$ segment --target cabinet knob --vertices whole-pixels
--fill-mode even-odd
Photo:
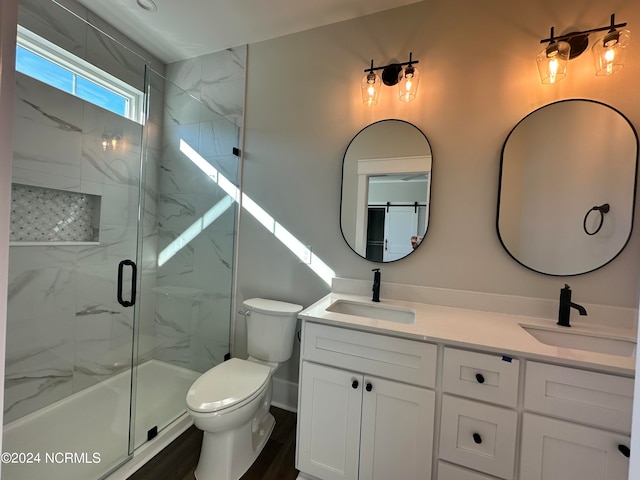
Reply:
[[[485,381],[485,379],[483,375],[479,373],[478,372],[475,376],[476,379],[478,383],[483,384]]]
[[[372,384],[369,382],[367,383],[365,388],[367,392],[371,392],[373,388]]]
[[[353,380],[352,384],[352,388],[355,389],[357,389],[359,385],[359,382],[357,380]]]
[[[622,444],[618,444],[618,449],[622,455],[628,458],[630,457],[630,448],[627,446]]]
[[[473,439],[476,444],[480,444],[482,443],[482,439],[479,433],[473,433]]]

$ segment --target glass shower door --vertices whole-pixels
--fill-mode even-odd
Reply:
[[[147,70],[147,116],[144,129],[144,193],[141,244],[142,299],[139,306],[134,431],[133,446],[137,448],[186,412],[186,392],[201,373],[222,362],[229,351],[229,338],[237,210],[239,161],[234,151],[240,141],[238,127],[156,72]]]
[[[24,455],[2,466],[3,479],[98,479],[127,459],[131,451],[129,443],[134,330],[135,262],[137,258],[142,125],[19,72],[17,76],[14,128],[14,153],[12,177],[12,201],[4,407],[3,452]],[[20,2],[20,24],[43,37],[59,40],[53,25],[63,25],[73,36],[120,54],[122,59],[131,54],[112,40],[54,2]],[[95,60],[101,55],[85,46],[74,49]],[[141,66],[137,81],[142,89],[143,71]]]
[[[129,455],[129,416],[134,314],[133,303],[134,265],[137,249],[138,188],[140,165],[140,125],[83,103],[35,80],[19,75],[12,196],[12,242],[10,248],[5,403],[4,452],[40,452],[42,462],[28,465],[4,465],[3,474],[12,479],[99,478],[94,472],[106,472]],[[121,125],[123,142],[120,150],[102,150],[101,137],[104,124]],[[78,128],[62,130],[48,124],[47,116],[54,116]],[[50,459],[44,455],[59,452],[79,453],[78,460]],[[43,147],[32,138],[48,138],[56,148]],[[51,240],[43,240],[41,233],[46,227]],[[79,189],[68,189],[70,177]],[[93,233],[88,237],[76,236],[85,230]],[[63,224],[59,234],[50,234]],[[117,168],[119,176],[108,175]]]

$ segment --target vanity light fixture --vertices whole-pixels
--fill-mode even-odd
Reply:
[[[418,62],[412,62],[412,53],[410,52],[409,62],[403,71],[399,75],[399,99],[402,101],[407,102],[415,100],[420,78],[419,71],[413,64]]]
[[[592,50],[595,66],[597,76],[610,75],[620,70],[624,65],[624,58],[625,48],[630,44],[631,35],[629,30],[617,30],[617,27],[627,26],[625,24],[615,25],[614,15],[612,14],[609,30],[605,36],[600,39],[593,45]]]
[[[630,42],[631,35],[629,30],[617,30],[628,25],[625,23],[615,24],[615,14],[612,14],[610,24],[606,26],[582,31],[572,32],[558,36],[554,36],[554,27],[551,27],[550,37],[540,41],[540,43],[548,43],[548,46],[537,54],[537,64],[542,83],[553,84],[565,77],[568,61],[577,57],[585,51],[588,45],[588,38],[591,33],[608,31],[605,36],[597,40],[592,48],[597,76],[610,75],[620,70],[623,66],[625,48]]]
[[[101,143],[103,151],[112,150],[117,150],[121,140],[121,137],[117,135],[108,135],[104,134]]]
[[[371,65],[370,69],[364,71],[369,73],[362,79],[361,86],[362,102],[368,106],[374,106],[378,103],[381,81],[374,71],[373,60],[371,60]]]
[[[566,76],[567,65],[570,57],[571,46],[569,42],[565,41],[559,41],[554,36],[554,27],[551,27],[549,44],[546,48],[539,52],[536,59],[541,80],[543,84],[552,84],[562,79]]]
[[[368,106],[373,106],[377,105],[379,97],[381,83],[390,86],[398,85],[398,94],[401,101],[407,102],[415,100],[420,78],[419,70],[414,65],[418,63],[418,60],[413,60],[412,55],[410,51],[408,62],[398,63],[394,63],[384,66],[374,67],[374,63],[371,59],[371,66],[363,71],[368,74],[362,79],[361,86],[362,102]],[[383,70],[380,77],[374,72],[377,70]]]

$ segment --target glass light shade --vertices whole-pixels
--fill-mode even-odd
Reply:
[[[103,134],[101,143],[103,151],[112,150],[117,150],[120,145],[121,137],[117,135],[114,136],[104,135]]]
[[[372,71],[362,78],[361,87],[361,91],[363,104],[367,106],[374,106],[378,104],[380,89],[381,79]]]
[[[551,43],[537,55],[537,65],[541,80],[543,84],[553,84],[559,81],[565,77],[570,53],[570,43],[562,41],[556,42]]]
[[[415,100],[420,80],[420,75],[419,71],[416,67],[409,65],[400,73],[398,87],[399,99],[402,101],[407,102]]]
[[[601,76],[610,75],[622,69],[624,65],[625,55],[625,47],[630,44],[631,35],[629,30],[616,30],[607,33],[604,37],[597,40],[593,45],[592,50],[596,73],[597,76]]]

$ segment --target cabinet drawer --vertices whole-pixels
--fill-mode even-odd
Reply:
[[[519,361],[506,356],[473,352],[449,348],[445,348],[443,370],[443,391],[494,403],[515,407],[517,402]]]
[[[527,362],[526,373],[524,406],[526,410],[549,414],[591,425],[599,426],[630,434],[633,397],[633,379],[629,378],[533,362]]]
[[[304,328],[303,359],[364,373],[392,379],[402,382],[434,388],[435,382],[437,350],[436,345],[353,330],[306,322]]]
[[[441,421],[440,446],[439,455],[442,459],[502,478],[509,479],[513,478],[517,422],[517,412],[506,408],[488,405],[443,394]]]
[[[494,477],[489,477],[483,474],[454,465],[443,462],[438,462],[438,480],[494,480]]]

